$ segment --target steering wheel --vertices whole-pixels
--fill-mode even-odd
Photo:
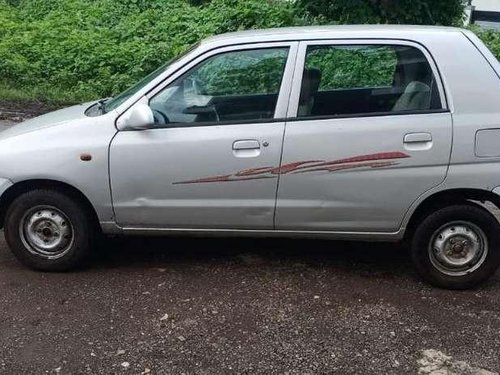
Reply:
[[[152,109],[153,114],[154,118],[155,124],[162,124],[160,125],[168,124],[170,121],[166,114],[156,109]]]

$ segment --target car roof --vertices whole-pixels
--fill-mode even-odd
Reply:
[[[302,40],[319,39],[353,38],[360,39],[386,38],[409,39],[419,39],[419,36],[443,33],[461,33],[462,29],[453,27],[433,26],[399,25],[337,25],[333,26],[315,26],[293,27],[241,31],[222,34],[211,37],[202,41],[202,45],[225,45],[239,43],[243,43]]]

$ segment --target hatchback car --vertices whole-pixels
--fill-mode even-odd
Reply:
[[[167,234],[188,233],[318,237],[336,239],[398,241],[409,239],[417,271],[435,286],[466,289],[493,275],[500,262],[499,224],[484,201],[500,207],[500,65],[490,51],[469,31],[452,28],[397,26],[334,26],[249,31],[216,36],[199,43],[174,62],[166,64],[123,93],[113,98],[63,109],[22,123],[0,133],[0,221],[10,248],[21,262],[38,270],[66,270],[79,265],[93,247],[96,234]]]

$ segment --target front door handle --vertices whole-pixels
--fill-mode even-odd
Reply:
[[[405,144],[410,143],[416,143],[431,142],[432,140],[432,136],[431,134],[426,132],[421,132],[423,133],[412,133],[406,134],[404,138],[404,142]]]
[[[256,140],[239,140],[234,142],[232,146],[233,150],[256,150],[260,149],[260,142]]]
[[[248,140],[238,140],[233,143],[232,147],[234,156],[240,158],[247,158],[258,157],[261,152],[261,146],[259,141],[250,139]]]

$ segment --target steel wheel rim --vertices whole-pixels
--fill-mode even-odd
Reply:
[[[442,226],[433,233],[428,250],[431,262],[436,269],[445,274],[451,276],[463,276],[473,272],[479,268],[484,262],[488,253],[488,242],[485,233],[476,225],[470,222],[462,221],[453,221]]]
[[[74,230],[72,224],[66,215],[60,210],[52,206],[36,206],[26,212],[23,216],[19,226],[19,231],[20,237],[24,245],[30,253],[44,258],[50,260],[61,258],[69,252],[74,242]]]

